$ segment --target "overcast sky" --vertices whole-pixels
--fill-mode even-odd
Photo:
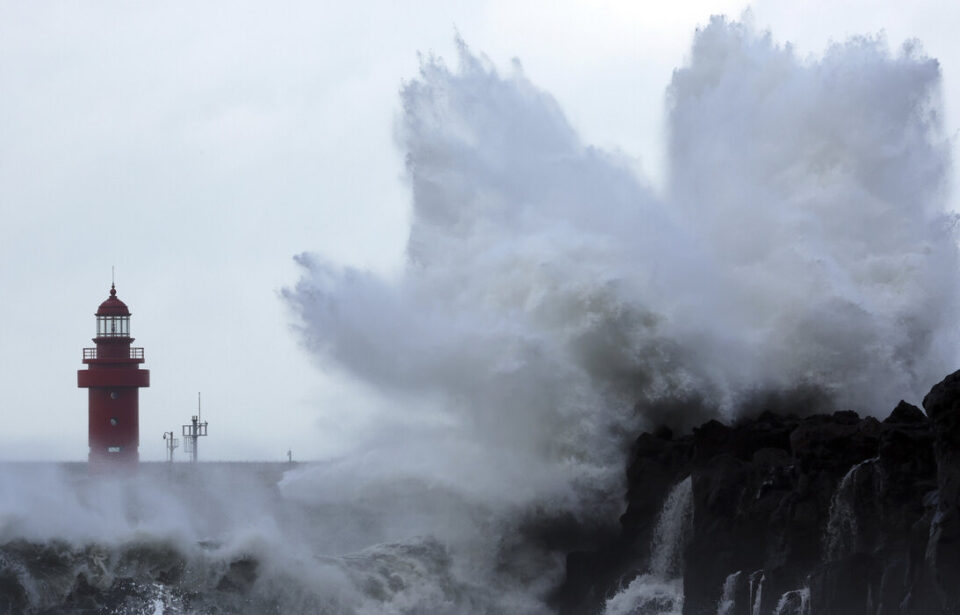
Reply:
[[[293,255],[306,251],[388,275],[403,263],[410,200],[393,136],[401,83],[417,75],[419,52],[454,59],[454,34],[505,70],[516,57],[532,82],[553,95],[585,142],[626,153],[655,185],[661,173],[664,90],[674,69],[683,63],[694,29],[718,12],[737,18],[750,3],[737,1],[672,3],[592,0],[531,3],[444,0],[435,2],[206,2],[0,2],[0,414],[0,459],[86,459],[87,391],[76,388],[76,371],[95,331],[94,311],[109,291],[111,266],[115,266],[118,294],[131,307],[135,345],[144,346],[153,386],[141,391],[141,459],[162,459],[164,431],[176,430],[195,412],[197,391],[202,391],[211,435],[200,444],[202,459],[283,459],[289,447],[298,459],[321,459],[349,450],[343,439],[370,411],[388,411],[391,401],[338,373],[323,370],[301,349],[279,292],[299,276]],[[955,31],[960,9],[944,2],[816,2],[773,1],[752,3],[750,19],[780,42],[792,41],[802,55],[817,54],[832,40],[884,31],[892,49],[915,37],[942,65],[949,134],[960,128],[960,46]]]

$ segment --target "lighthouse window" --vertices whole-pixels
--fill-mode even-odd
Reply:
[[[109,420],[111,426],[116,426],[118,423],[118,421],[116,417],[111,417]]]
[[[107,452],[110,453],[118,453],[120,452],[122,447],[118,446],[111,446],[107,448]]]
[[[115,391],[111,391],[113,392],[110,392],[110,398],[114,400],[115,400],[119,398],[119,393]]]
[[[125,337],[129,336],[129,317],[125,316],[101,316],[97,318],[97,333],[98,337]]]

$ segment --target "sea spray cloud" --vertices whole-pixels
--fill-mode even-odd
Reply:
[[[735,363],[715,361],[728,367],[722,378],[737,391],[755,383],[777,389],[802,380],[823,388],[841,405],[869,413],[886,414],[901,396],[916,401],[942,374],[954,368],[958,265],[953,221],[946,213],[950,155],[939,117],[939,66],[912,42],[892,57],[880,38],[856,38],[830,47],[820,59],[800,61],[789,46],[780,47],[747,27],[716,18],[695,37],[690,65],[675,72],[669,91],[670,174],[667,203],[681,225],[704,250],[717,279],[708,313],[682,315],[682,320],[734,338],[723,346],[746,348],[751,355]]]
[[[551,96],[532,85],[517,64],[505,75],[460,43],[457,70],[432,57],[424,59],[419,77],[402,87],[398,142],[406,156],[413,211],[406,268],[396,280],[338,266],[314,255],[302,255],[303,278],[284,295],[299,315],[303,340],[320,358],[381,390],[437,403],[437,424],[422,441],[466,446],[472,460],[450,475],[444,445],[427,471],[471,490],[472,478],[530,495],[565,484],[557,474],[597,486],[618,479],[625,433],[656,420],[689,426],[691,406],[729,417],[763,391],[816,390],[821,402],[883,415],[902,397],[915,399],[953,364],[957,258],[953,221],[947,214],[949,151],[938,119],[939,67],[912,45],[892,56],[879,38],[863,38],[832,46],[819,58],[805,59],[747,26],[717,18],[697,33],[688,65],[676,71],[668,89],[670,169],[666,190],[659,196],[616,155],[583,144]],[[388,454],[398,472],[404,456]]]
[[[569,459],[585,469],[609,467],[615,442],[609,430],[622,419],[604,411],[608,408],[630,409],[637,396],[624,393],[623,384],[633,387],[643,364],[662,362],[664,350],[641,352],[656,339],[656,316],[624,295],[636,276],[623,277],[624,264],[648,260],[668,246],[669,232],[653,196],[618,158],[582,144],[552,98],[531,85],[518,67],[504,77],[460,43],[460,69],[454,73],[435,57],[424,61],[420,78],[404,86],[398,138],[405,148],[414,209],[407,268],[400,281],[384,280],[365,272],[341,269],[314,256],[299,257],[308,274],[287,296],[302,315],[308,345],[356,375],[390,392],[421,393],[424,399],[438,398],[449,423],[422,429],[444,430],[444,436],[424,443],[424,449],[452,453],[451,460],[475,459],[450,481],[480,484],[493,475],[499,491],[509,493],[503,483],[549,482],[555,459]],[[426,471],[444,473],[452,468],[433,457]],[[409,456],[391,456],[392,467],[409,462]],[[650,369],[652,377],[668,370]]]

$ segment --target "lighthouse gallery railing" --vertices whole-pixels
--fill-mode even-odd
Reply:
[[[143,347],[129,347],[129,359],[144,359],[144,351]],[[83,348],[83,360],[95,360],[98,358],[97,353],[97,348]]]

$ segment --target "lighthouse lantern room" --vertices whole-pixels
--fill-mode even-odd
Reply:
[[[99,307],[95,315],[97,323],[95,348],[83,348],[83,362],[88,369],[78,371],[78,387],[88,389],[88,426],[89,460],[90,464],[129,465],[138,463],[139,429],[139,413],[138,388],[149,387],[149,370],[139,369],[144,360],[143,348],[133,347],[129,329],[130,310],[117,296],[115,287],[111,284],[110,295]]]

